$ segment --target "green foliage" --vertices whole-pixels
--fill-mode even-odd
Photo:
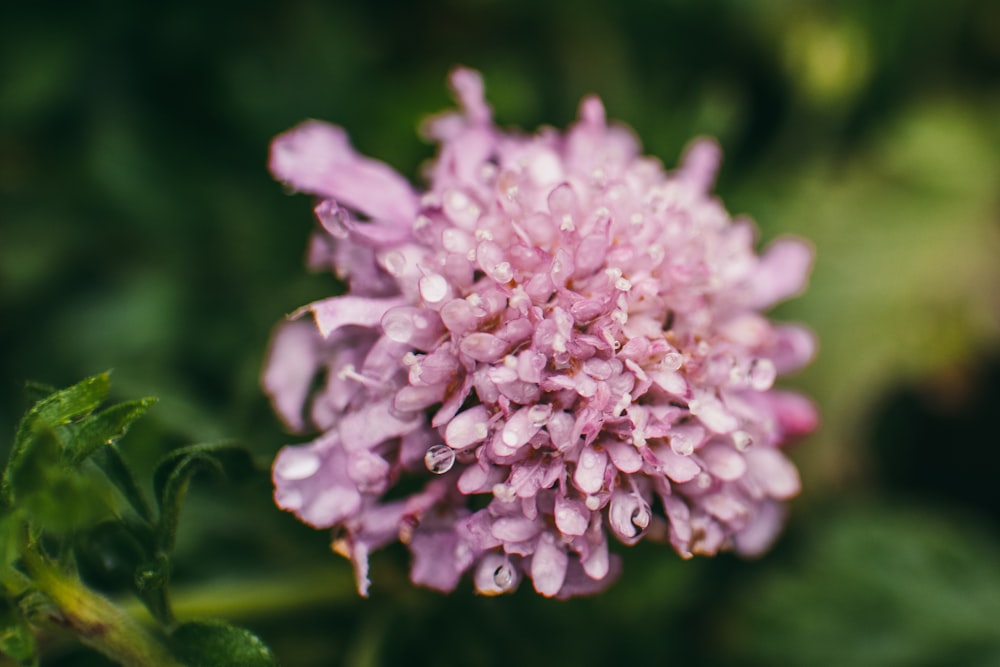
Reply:
[[[735,618],[738,643],[729,647],[756,665],[885,667],[915,665],[955,665],[984,666],[1000,664],[1000,547],[986,536],[990,533],[979,521],[931,512],[866,506],[836,511],[825,523],[812,529],[800,551],[779,570],[774,569],[747,594]]]
[[[233,479],[247,479],[257,470],[249,453],[235,444],[194,445],[171,451],[157,467],[153,482],[159,512],[155,513],[116,444],[156,401],[153,397],[123,402],[99,410],[109,393],[109,373],[103,373],[37,400],[20,422],[3,476],[0,519],[0,653],[25,666],[38,663],[32,626],[42,627],[54,620],[78,633],[82,641],[127,665],[177,665],[158,640],[76,578],[78,563],[105,582],[126,582],[159,623],[172,628],[175,620],[167,592],[172,566],[171,560],[183,499],[194,475],[203,470]],[[259,661],[270,652],[254,635],[221,622],[178,627],[170,645],[185,650],[192,664],[272,664]],[[225,651],[258,661],[218,662]]]
[[[154,474],[154,488],[160,512],[157,534],[158,549],[168,552],[173,549],[183,499],[193,476],[203,471],[218,476],[224,476],[237,480],[246,477],[257,469],[246,449],[227,443],[216,444],[194,445],[176,450],[167,455],[158,465]]]
[[[36,667],[38,663],[35,639],[30,627],[13,609],[9,608],[4,609],[0,608],[0,651],[0,656],[8,656],[18,667]]]
[[[277,663],[270,649],[255,635],[246,630],[231,625],[222,621],[196,621],[180,625],[171,633],[171,642],[177,655],[190,665],[201,667],[275,667]]]

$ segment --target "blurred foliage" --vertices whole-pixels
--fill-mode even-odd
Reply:
[[[219,620],[176,623],[168,595],[173,550],[181,505],[193,476],[201,470],[233,478],[252,474],[256,469],[246,450],[230,444],[196,445],[178,448],[158,462],[154,477],[156,508],[155,514],[116,444],[156,400],[150,398],[128,401],[98,410],[111,388],[107,371],[37,400],[20,421],[0,481],[0,536],[4,537],[0,571],[0,603],[5,611],[0,628],[0,654],[25,667],[39,664],[34,634],[67,629],[79,640],[127,667],[182,667],[178,657],[191,667],[276,664],[268,648],[253,634]],[[151,630],[91,589],[80,579],[81,572],[90,579],[112,579],[134,592],[161,627]]]
[[[271,327],[287,311],[333,291],[332,277],[307,275],[300,267],[311,222],[308,197],[286,197],[265,169],[269,138],[309,116],[347,127],[356,147],[413,176],[432,150],[415,136],[420,118],[449,105],[443,78],[456,62],[481,69],[500,124],[532,129],[542,123],[565,126],[585,92],[601,94],[611,117],[632,125],[647,151],[672,166],[688,140],[700,132],[718,137],[727,156],[718,190],[731,211],[754,216],[766,241],[781,233],[798,233],[816,244],[817,262],[809,292],[776,310],[778,317],[809,322],[822,342],[817,362],[790,382],[817,397],[825,427],[794,454],[803,469],[805,496],[794,503],[789,532],[769,559],[681,562],[665,548],[631,548],[622,582],[599,598],[555,604],[526,591],[498,600],[473,599],[470,586],[447,598],[408,586],[404,550],[388,549],[375,556],[373,599],[356,600],[347,563],[330,555],[327,538],[275,510],[263,475],[236,486],[193,488],[177,533],[171,578],[176,612],[187,618],[224,615],[258,631],[286,665],[469,664],[673,660],[681,664],[995,664],[999,630],[968,615],[997,613],[984,595],[999,590],[995,564],[1000,528],[995,425],[1000,316],[1000,4],[989,0],[932,1],[640,0],[631,3],[440,0],[425,3],[271,2],[42,2],[0,7],[0,432],[13,434],[29,378],[63,386],[103,368],[115,367],[114,397],[159,396],[157,408],[133,427],[123,450],[140,480],[150,480],[159,458],[187,442],[237,438],[264,459],[286,441],[256,381]],[[41,647],[51,665],[105,665],[92,654],[58,643]],[[115,576],[89,572],[90,581],[115,596],[128,590]],[[17,652],[24,635],[0,632],[0,645]],[[116,544],[117,535],[96,532],[92,538]]]

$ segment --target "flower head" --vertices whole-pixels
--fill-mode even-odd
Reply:
[[[314,442],[282,448],[273,466],[276,503],[317,528],[336,528],[334,547],[354,562],[359,592],[368,594],[368,552],[398,539],[413,552],[412,581],[444,591],[453,589],[467,570],[481,594],[507,593],[528,577],[539,594],[563,597],[601,590],[618,574],[620,559],[609,551],[609,538],[630,545],[646,538],[667,541],[685,558],[729,548],[752,555],[767,549],[782,523],[782,503],[800,490],[797,470],[779,449],[783,442],[813,429],[818,417],[807,398],[772,387],[776,377],[806,364],[813,354],[814,337],[800,326],[771,323],[760,311],[802,290],[811,264],[811,249],[799,240],[778,240],[757,256],[752,222],[732,219],[709,191],[719,163],[719,149],[707,139],[692,144],[678,169],[668,174],[657,160],[642,156],[630,130],[606,122],[602,103],[592,96],[582,102],[578,121],[564,134],[548,128],[531,137],[495,128],[478,73],[456,68],[450,79],[461,109],[429,120],[424,132],[441,145],[422,194],[385,164],[356,154],[342,129],[311,120],[274,139],[270,167],[276,178],[319,198],[309,260],[311,267],[334,270],[349,286],[347,294],[308,304],[275,332],[263,380],[277,412],[294,432],[319,431]]]

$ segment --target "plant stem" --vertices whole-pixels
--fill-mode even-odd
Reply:
[[[46,558],[30,548],[23,553],[23,561],[37,588],[47,596],[58,612],[48,619],[71,630],[85,643],[125,667],[185,667],[171,655],[162,641],[128,614],[104,597],[87,588],[77,579],[64,574]]]

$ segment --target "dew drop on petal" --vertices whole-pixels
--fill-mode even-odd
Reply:
[[[425,301],[429,303],[437,303],[443,300],[447,296],[448,288],[447,282],[441,275],[435,274],[430,274],[420,279],[419,284],[420,294]]]
[[[731,435],[735,448],[740,451],[744,451],[750,447],[753,443],[753,438],[746,430],[736,430]]]
[[[545,404],[540,405],[535,405],[530,408],[529,407],[528,416],[533,426],[541,427],[547,423],[552,411],[551,405]]]
[[[753,361],[747,373],[747,378],[752,388],[758,391],[764,391],[771,388],[776,378],[777,373],[774,364],[771,360],[764,358]]]
[[[510,565],[505,562],[495,569],[493,575],[493,579],[498,588],[504,591],[508,590],[512,584],[514,579],[514,572]]]
[[[404,271],[406,267],[406,258],[401,252],[395,251],[385,254],[383,261],[384,267],[389,274],[395,276],[400,276]]]
[[[317,472],[321,464],[320,457],[315,453],[307,451],[288,450],[282,454],[275,466],[275,475],[286,480],[301,480],[311,476]]]
[[[430,447],[425,454],[424,461],[426,468],[431,472],[437,475],[443,474],[452,469],[455,463],[456,457],[455,451],[446,445],[441,444],[437,444]]]

